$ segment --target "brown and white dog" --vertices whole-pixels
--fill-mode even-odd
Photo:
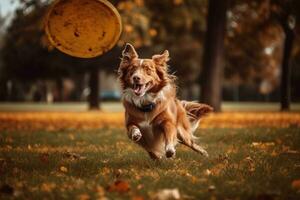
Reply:
[[[125,48],[122,53],[121,63],[118,72],[121,85],[123,90],[123,94],[122,98],[125,109],[125,117],[128,137],[143,147],[149,154],[152,159],[161,159],[164,155],[168,158],[175,156],[175,147],[178,142],[183,144],[189,147],[195,151],[207,157],[208,153],[200,146],[195,143],[195,138],[193,134],[199,123],[201,117],[213,110],[210,106],[193,102],[181,101],[176,98],[176,86],[174,82],[175,77],[168,73],[167,61],[169,60],[169,54],[166,50],[162,55],[155,55],[150,59],[143,59],[139,58],[137,53],[131,44],[126,44]]]

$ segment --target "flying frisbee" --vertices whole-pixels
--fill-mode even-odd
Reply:
[[[117,10],[112,4],[105,0],[57,0],[51,7],[46,17],[45,24],[45,31],[52,45],[61,51],[75,57],[86,58],[90,58],[98,56],[108,51],[115,46],[122,32],[122,27],[121,18]]]

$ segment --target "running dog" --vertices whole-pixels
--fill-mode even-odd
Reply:
[[[210,106],[194,102],[183,101],[177,100],[176,93],[175,76],[168,73],[168,67],[167,63],[169,59],[169,53],[166,49],[162,54],[152,56],[150,59],[140,59],[134,47],[130,44],[126,44],[125,48],[122,53],[121,62],[118,71],[119,78],[123,92],[122,97],[123,104],[125,108],[125,118],[128,137],[141,146],[147,151],[152,159],[160,159],[165,156],[168,158],[174,157],[176,152],[175,147],[178,142],[187,146],[199,153],[207,157],[208,155],[205,149],[195,143],[195,138],[193,134],[197,127],[201,118],[205,115],[213,110]]]

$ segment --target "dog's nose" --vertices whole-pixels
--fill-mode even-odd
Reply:
[[[142,79],[138,76],[136,75],[134,77],[133,75],[133,80],[134,82],[138,82]]]

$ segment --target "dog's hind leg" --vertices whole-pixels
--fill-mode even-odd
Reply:
[[[210,157],[209,156],[207,152],[204,148],[199,145],[195,143],[193,142],[195,141],[191,141],[191,143],[187,143],[182,141],[178,141],[181,143],[189,147],[198,153],[199,153],[204,156],[206,157]]]
[[[179,143],[183,144],[190,148],[198,153],[202,154],[203,156],[208,157],[208,154],[206,150],[199,145],[195,143],[193,139],[192,140],[192,136],[188,131],[181,127],[181,128],[178,129],[178,135]]]

